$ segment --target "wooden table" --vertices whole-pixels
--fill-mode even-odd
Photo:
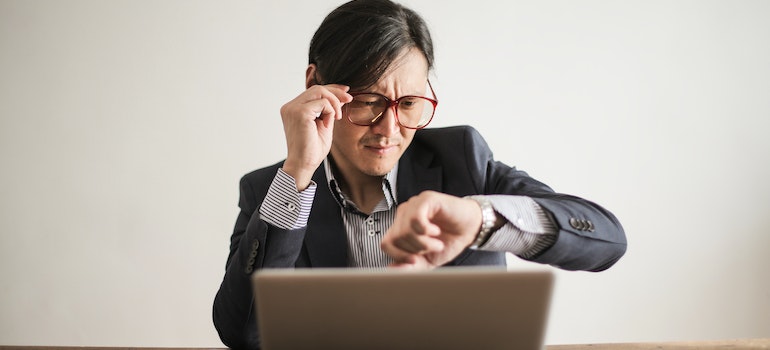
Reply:
[[[550,345],[545,348],[548,350],[692,350],[701,349],[705,350],[728,349],[770,349],[770,337],[763,339],[739,339],[733,340],[711,341],[678,342],[636,343],[596,344],[566,345]]]
[[[763,339],[744,339],[713,341],[673,342],[614,343],[594,344],[560,345],[550,345],[546,346],[546,350],[697,350],[710,350],[733,349],[749,350],[750,349],[770,349],[770,338]],[[73,347],[51,346],[0,346],[0,350],[203,350],[207,349],[214,350],[224,350],[221,348],[149,348],[127,347]]]

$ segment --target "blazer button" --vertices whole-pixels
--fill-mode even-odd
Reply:
[[[255,258],[254,256],[250,256],[249,260],[248,260],[246,265],[245,272],[246,274],[250,274],[253,270],[254,268]]]
[[[594,231],[594,227],[593,223],[589,220],[570,218],[569,222],[572,227],[578,230],[583,231]]]
[[[244,270],[246,274],[250,274],[254,269],[254,265],[256,257],[258,253],[259,242],[258,240],[254,240],[252,245],[252,249],[249,255],[249,259],[246,266],[245,270]]]

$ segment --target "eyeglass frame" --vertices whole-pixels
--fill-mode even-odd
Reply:
[[[367,127],[376,124],[389,108],[393,108],[395,118],[398,125],[405,128],[417,130],[427,127],[433,119],[438,103],[437,97],[429,79],[427,82],[433,98],[429,98],[425,96],[409,95],[402,96],[394,100],[391,99],[381,94],[373,92],[353,92],[348,94],[354,97],[361,95],[376,95],[382,97],[386,102],[386,107],[381,114],[376,117],[368,124],[362,124],[354,122],[350,117],[349,113],[344,113],[349,122],[358,126],[365,126]],[[424,99],[432,103],[433,107],[433,112],[425,125],[418,127],[413,127],[402,125],[398,116],[398,105],[401,100],[407,98],[419,98]]]

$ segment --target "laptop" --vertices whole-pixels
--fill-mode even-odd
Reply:
[[[503,268],[477,268],[455,267],[420,272],[396,270],[336,269],[263,269],[251,278],[257,300],[257,315],[263,350],[299,349],[382,349],[395,350],[422,349],[471,349],[540,350],[543,346],[554,275],[550,270],[508,271]]]

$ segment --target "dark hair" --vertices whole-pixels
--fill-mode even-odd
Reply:
[[[426,23],[416,12],[401,5],[388,0],[353,0],[338,7],[325,18],[315,33],[310,43],[309,56],[309,63],[317,65],[317,78],[326,84],[335,83],[347,85],[354,89],[365,89],[375,84],[401,54],[410,48],[417,48],[423,53],[427,61],[429,71],[433,66],[433,43]]]

